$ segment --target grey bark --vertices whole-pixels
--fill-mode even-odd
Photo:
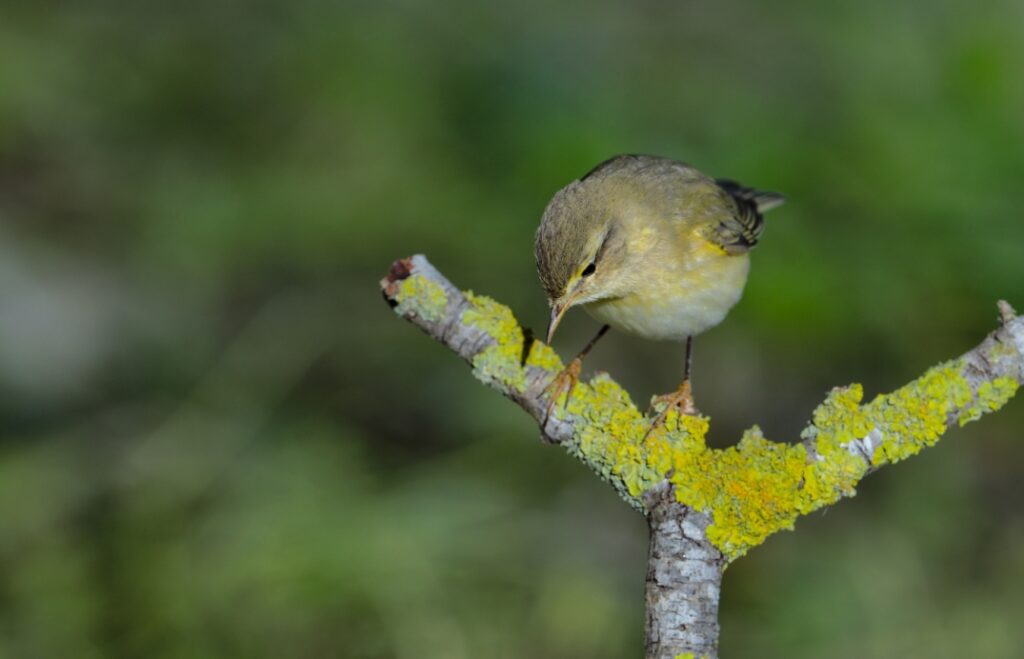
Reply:
[[[669,490],[665,488],[654,501],[648,499],[649,551],[645,593],[646,601],[646,659],[672,659],[690,652],[696,658],[717,659],[719,631],[718,614],[722,576],[726,563],[725,556],[707,540],[705,531],[710,522],[708,516],[694,511],[674,501]]]

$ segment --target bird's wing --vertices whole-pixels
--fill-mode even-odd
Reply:
[[[709,228],[708,237],[728,253],[737,254],[745,253],[755,246],[764,229],[763,213],[782,204],[785,199],[782,195],[746,187],[732,180],[719,179],[715,182],[733,208],[733,212],[723,214],[715,225]]]
[[[580,183],[590,180],[601,180],[623,175],[629,176],[657,193],[652,196],[658,199],[658,205],[688,223],[696,222],[707,239],[730,254],[741,254],[750,250],[757,242],[764,229],[763,213],[782,204],[785,199],[782,195],[746,187],[734,181],[723,179],[713,180],[687,164],[669,158],[636,154],[624,154],[612,157],[600,163],[579,179]]]

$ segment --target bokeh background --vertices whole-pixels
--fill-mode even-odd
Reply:
[[[526,325],[542,330],[547,314],[532,260],[532,232],[553,191],[615,152],[647,152],[678,157],[706,171],[788,194],[788,205],[772,213],[744,299],[725,323],[696,342],[696,397],[722,446],[755,422],[773,439],[793,439],[830,386],[859,380],[870,394],[888,390],[976,344],[995,324],[998,297],[1024,307],[1024,75],[1024,5],[1019,0],[858,2],[444,2],[202,1],[13,2],[0,12],[0,658],[612,658],[641,656],[645,522],[561,450],[539,444],[535,426],[512,404],[475,383],[464,365],[388,311],[376,284],[393,259],[422,251],[456,283],[508,302]],[[998,414],[951,434],[936,449],[866,480],[858,497],[801,522],[729,568],[723,600],[723,657],[1024,657],[1024,405],[1016,400]],[[683,348],[611,335],[586,365],[612,372],[641,402],[678,384]],[[594,322],[571,313],[555,345],[567,357],[590,336]]]

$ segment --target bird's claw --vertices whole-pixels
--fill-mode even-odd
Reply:
[[[664,423],[670,411],[677,410],[680,414],[693,416],[700,414],[694,403],[690,381],[686,379],[675,392],[659,396],[653,399],[651,405],[648,410],[648,414],[662,404],[665,406],[648,428],[645,438]]]
[[[561,372],[556,375],[545,389],[545,393],[549,400],[544,419],[544,426],[546,426],[561,394],[565,392],[565,400],[562,407],[567,405],[573,391],[580,378],[582,370],[582,360],[578,357],[572,360]]]

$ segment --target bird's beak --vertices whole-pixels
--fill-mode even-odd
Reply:
[[[556,303],[552,305],[552,310],[548,329],[546,342],[550,344],[557,328],[563,316],[570,306],[570,303]]]

